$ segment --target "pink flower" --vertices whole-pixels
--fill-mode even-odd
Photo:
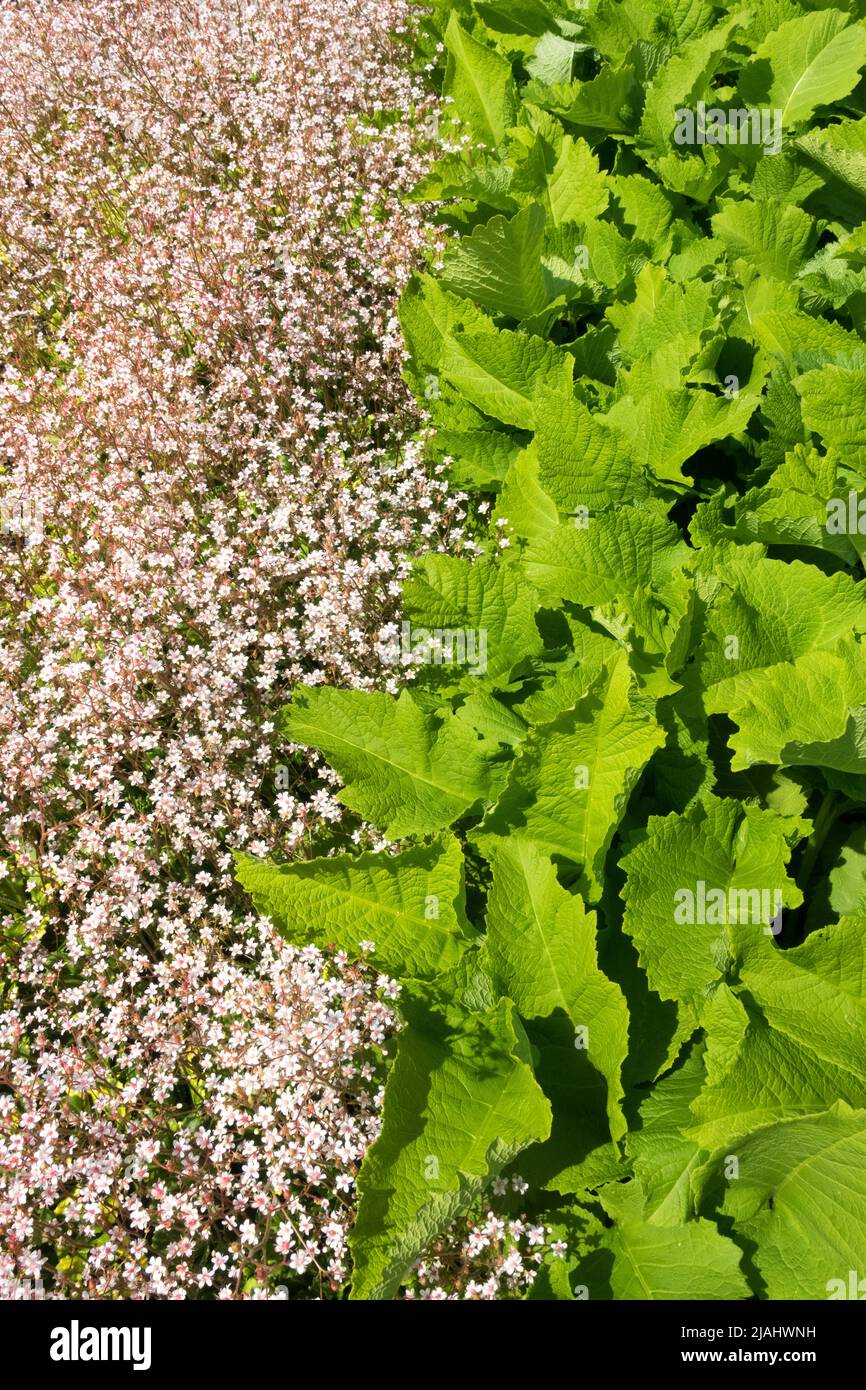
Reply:
[[[398,619],[398,583],[420,542],[459,547],[462,505],[425,461],[394,320],[397,296],[428,243],[424,209],[402,199],[429,162],[416,134],[415,110],[429,100],[385,35],[411,21],[406,0],[254,0],[240,8],[231,0],[18,0],[0,5],[0,237],[8,253],[0,270],[0,497],[42,519],[32,544],[0,536],[0,867],[27,905],[0,920],[0,969],[11,987],[0,1017],[0,1072],[10,1079],[0,1105],[0,1255],[16,1278],[34,1248],[56,1252],[41,1274],[50,1292],[78,1298],[241,1297],[258,1244],[272,1265],[339,1283],[357,1165],[378,1132],[382,1074],[375,1049],[394,1031],[396,985],[363,965],[292,947],[250,909],[235,884],[233,852],[304,854],[317,827],[344,820],[336,779],[312,756],[282,747],[273,714],[299,680],[391,689],[397,676],[379,657],[379,632]],[[304,1218],[306,1250],[276,1246]]]

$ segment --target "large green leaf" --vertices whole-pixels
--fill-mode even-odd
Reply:
[[[506,775],[506,768],[491,761],[489,751],[466,722],[427,713],[406,689],[396,698],[377,692],[301,687],[282,714],[281,728],[285,738],[321,751],[346,784],[338,794],[342,802],[394,838],[438,831],[478,804],[493,800]]]
[[[704,338],[717,330],[713,287],[698,280],[683,286],[673,282],[663,267],[647,262],[636,277],[634,297],[625,302],[616,302],[607,309],[606,317],[616,328],[619,348],[628,363],[650,358],[656,363],[668,352],[676,357],[678,369],[686,366],[698,351]]]
[[[771,763],[783,766],[820,766],[858,774],[866,773],[866,652],[851,639],[840,643],[835,653],[816,648],[794,660],[747,672],[719,683],[710,693],[705,705],[709,713],[726,713],[739,727],[729,741],[734,752],[733,769],[747,769],[757,763]]]
[[[803,417],[805,424],[818,435],[828,447],[837,446],[845,460],[866,476],[866,370],[830,365],[805,373],[796,384],[802,401]]]
[[[453,97],[461,119],[468,122],[474,135],[492,145],[497,145],[504,137],[506,129],[515,121],[517,108],[516,92],[510,65],[506,59],[489,47],[476,41],[461,25],[455,14],[451,14],[444,40],[449,56],[445,80],[445,94]]]
[[[754,1250],[753,1259],[769,1299],[811,1299],[862,1297],[858,1287],[866,1244],[866,1110],[852,1110],[840,1101],[823,1114],[790,1121],[757,1132],[738,1147],[739,1177],[728,1186],[723,1211],[734,1220],[736,1233]],[[855,1272],[853,1293],[849,1272]]]
[[[601,216],[607,207],[610,195],[606,180],[599,170],[598,161],[584,140],[565,135],[562,139],[559,154],[546,180],[546,202],[554,226],[570,222],[583,224]]]
[[[428,553],[404,586],[404,612],[410,623],[410,637],[418,638],[418,628],[429,631],[465,630],[475,634],[475,665],[467,679],[468,683],[481,685],[500,682],[516,664],[540,653],[544,644],[535,618],[541,602],[517,564],[498,563],[483,559],[474,564],[453,556]]]
[[[796,663],[811,653],[843,651],[843,642],[851,632],[866,633],[866,586],[841,573],[826,575],[815,567],[798,561],[787,562],[764,558],[759,546],[725,550],[724,564],[714,565],[710,601],[701,644],[690,680],[708,692],[713,710],[718,712],[738,702],[740,690],[753,694],[755,681],[743,681],[747,673],[764,672],[783,663]]]
[[[653,751],[664,743],[664,731],[634,700],[634,676],[623,659],[603,671],[576,706],[535,731],[522,746],[505,793],[482,824],[479,841],[485,847],[488,836],[502,836],[511,841],[528,841],[546,855],[560,855],[581,867],[580,887],[590,901],[597,901],[601,893],[605,857],[620,819],[624,816],[630,794]]]
[[[829,173],[846,183],[866,200],[866,116],[858,120],[833,124],[822,129],[812,131],[799,137],[796,146]]]
[[[556,296],[557,290],[546,277],[541,258],[544,242],[545,214],[539,204],[533,204],[508,219],[498,215],[485,225],[479,225],[470,236],[460,241],[448,257],[444,274],[446,286],[491,312],[521,321],[540,314]]]
[[[682,466],[699,451],[715,441],[740,434],[746,427],[758,403],[756,397],[744,392],[731,399],[704,389],[672,389],[657,388],[643,391],[638,398],[622,397],[607,418],[629,439],[633,458],[659,478],[683,483]]]
[[[738,19],[731,19],[690,39],[657,70],[648,86],[638,138],[639,145],[650,159],[674,149],[673,140],[676,108],[690,106],[706,93],[710,77],[716,69],[738,24]]]
[[[699,1167],[702,1151],[697,1142],[685,1133],[692,1122],[691,1105],[700,1091],[705,1079],[702,1049],[694,1046],[682,1065],[659,1080],[640,1107],[640,1126],[629,1134],[626,1145],[644,1194],[644,1215],[660,1224],[675,1225],[688,1219],[694,1214],[692,1175]]]
[[[520,333],[502,331],[475,335],[460,334],[453,337],[444,352],[442,368],[444,375],[474,405],[484,413],[519,429],[532,430],[536,427],[538,399],[550,391],[564,395],[571,390],[573,363],[568,354],[541,339]]]
[[[666,584],[687,559],[689,551],[676,530],[655,510],[627,506],[613,513],[590,517],[588,525],[562,525],[536,545],[531,545],[526,552],[526,567],[529,578],[543,596],[553,601],[565,599],[589,608],[622,600],[627,606],[630,595],[643,591],[663,592]]]
[[[561,1010],[575,1029],[575,1046],[604,1077],[607,1088],[607,1111],[612,1137],[619,1138],[626,1131],[621,1109],[622,1094],[621,1070],[628,1048],[628,1011],[619,987],[600,971],[597,960],[595,913],[587,913],[579,896],[570,894],[559,885],[552,862],[534,845],[520,839],[483,838],[480,844],[493,865],[493,879],[487,906],[487,946],[491,972],[501,991],[513,999],[523,1018],[545,1018]]]
[[[408,1019],[386,1087],[382,1133],[367,1154],[358,1179],[359,1209],[351,1240],[354,1269],[352,1299],[387,1299],[393,1297],[413,1263],[458,1214],[466,1210],[491,1178],[533,1141],[545,1139],[550,1127],[550,1107],[533,1076],[528,1045],[511,1002],[504,998],[494,1009],[471,1015],[455,1007],[431,1006],[409,999],[403,1006]]]
[[[735,1145],[747,1133],[782,1120],[824,1110],[839,1098],[856,1107],[866,1106],[866,938],[863,919],[849,919],[810,936],[802,946],[783,952],[768,939],[741,939],[736,943],[738,996],[720,989],[703,1015],[708,1031],[707,1086],[694,1100],[688,1134],[706,1149]]]
[[[732,258],[743,257],[763,274],[787,282],[797,274],[813,241],[814,227],[812,219],[796,206],[780,207],[768,201],[743,200],[725,204],[721,212],[712,218],[714,234],[720,237]]]
[[[272,917],[291,942],[334,945],[356,956],[364,942],[373,942],[372,956],[379,968],[402,980],[432,979],[455,967],[472,934],[466,918],[462,854],[456,840],[449,836],[426,847],[413,848],[393,857],[386,854],[343,855],[281,866],[237,854],[237,879],[250,894],[259,910]]]
[[[763,87],[763,71],[768,65],[772,73],[772,80],[767,97],[769,103],[780,111],[783,125],[789,127],[803,123],[819,106],[828,105],[847,95],[857,83],[860,69],[866,61],[866,34],[860,26],[850,26],[849,16],[828,7],[788,20],[768,36],[756,51],[754,73]],[[753,80],[745,85],[749,95],[756,95]]]
[[[729,799],[708,798],[681,814],[649,818],[646,837],[627,853],[622,864],[626,873],[624,930],[633,940],[651,988],[663,998],[680,1002],[687,1016],[699,1020],[707,1006],[711,987],[723,978],[734,940],[741,935],[762,937],[774,924],[780,901],[783,908],[797,905],[803,897],[786,873],[791,853],[788,824],[776,813]]]
[[[636,1182],[617,1189],[606,1188],[602,1194],[602,1201],[615,1223],[603,1242],[613,1259],[609,1277],[612,1296],[616,1301],[679,1301],[691,1299],[722,1300],[749,1298],[750,1289],[741,1268],[742,1251],[708,1220],[697,1220],[681,1224],[662,1225],[643,1216],[644,1196]]]
[[[569,392],[541,390],[534,403],[533,415],[540,482],[563,512],[574,512],[580,507],[596,512],[648,494],[648,487],[636,461],[636,453],[622,434],[602,421]]]

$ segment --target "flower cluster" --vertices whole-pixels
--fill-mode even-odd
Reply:
[[[3,1282],[41,1278],[50,1295],[97,1298],[274,1297],[277,1290],[336,1290],[347,1278],[346,1240],[358,1164],[378,1131],[382,1051],[397,1022],[389,1004],[397,987],[347,958],[284,944],[265,921],[252,920],[232,959],[218,949],[216,932],[205,927],[183,954],[183,978],[178,978],[178,960],[153,961],[132,946],[89,959],[82,987],[64,990],[56,976],[42,970],[30,1018],[39,1066],[16,1049],[22,1025],[12,1013],[4,1017],[0,1039],[9,1091],[0,1101],[4,1123],[0,1165],[9,1178],[0,1205],[5,1237],[0,1273]]]
[[[342,1279],[351,1176],[375,1128],[373,1048],[393,1026],[374,979],[356,967],[293,951],[266,924],[252,925],[232,877],[232,851],[306,853],[314,829],[341,816],[326,775],[305,754],[292,755],[290,786],[274,787],[278,735],[268,715],[299,679],[365,687],[395,680],[379,659],[378,634],[395,616],[401,578],[415,549],[461,545],[461,509],[411,437],[419,422],[404,386],[395,299],[428,242],[423,210],[401,200],[426,167],[417,125],[428,98],[402,64],[394,35],[409,24],[404,0],[255,0],[0,0],[0,955],[0,1277],[44,1277],[67,1294],[234,1295],[267,1267],[276,1284],[318,1269],[326,1283]]]
[[[551,1259],[561,1259],[566,1253],[565,1243],[553,1239],[550,1228],[494,1209],[510,1190],[522,1196],[528,1185],[517,1175],[509,1180],[498,1178],[491,1187],[493,1205],[454,1224],[416,1265],[412,1278],[403,1292],[404,1299],[500,1301],[504,1299],[524,1297],[534,1282],[543,1263]]]

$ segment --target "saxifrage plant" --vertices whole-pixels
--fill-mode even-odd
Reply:
[[[698,0],[604,0],[585,8],[554,0],[434,0],[418,56],[446,95],[442,156],[421,188],[454,234],[441,264],[411,283],[401,301],[409,376],[455,482],[496,503],[477,561],[428,555],[405,586],[401,648],[422,665],[399,695],[329,688],[301,688],[281,717],[285,740],[319,750],[342,780],[341,801],[400,847],[285,866],[240,858],[239,879],[291,940],[362,949],[402,985],[403,1028],[386,1088],[382,1133],[361,1166],[351,1297],[392,1298],[427,1245],[515,1164],[528,1184],[526,1209],[562,1234],[568,1257],[549,1260],[531,1288],[537,1298],[816,1299],[849,1295],[851,1271],[866,1273],[866,586],[862,581],[866,488],[866,34],[862,0],[838,9],[767,0],[748,9]]]

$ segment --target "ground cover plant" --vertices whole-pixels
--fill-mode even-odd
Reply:
[[[432,0],[416,44],[416,62],[445,101],[429,139],[441,155],[414,195],[437,201],[448,245],[403,291],[400,314],[411,384],[435,434],[427,448],[471,494],[478,556],[425,555],[403,587],[402,619],[383,633],[406,674],[399,692],[310,684],[273,714],[287,750],[316,749],[341,781],[336,800],[383,837],[375,852],[322,853],[303,863],[239,853],[236,874],[260,911],[294,945],[338,948],[399,983],[400,1030],[385,1089],[381,1132],[362,1163],[351,1246],[351,1298],[488,1296],[462,1260],[429,1255],[493,1196],[520,1203],[515,1219],[540,1258],[519,1282],[525,1249],[512,1250],[513,1280],[491,1296],[569,1299],[820,1299],[859,1296],[866,1248],[866,589],[862,577],[866,505],[866,34],[860,0],[839,8],[769,0],[745,8],[705,1]],[[468,1249],[494,1238],[476,1225]]]
[[[378,629],[395,614],[408,553],[459,540],[455,501],[419,459],[418,414],[403,381],[396,299],[430,234],[425,208],[403,199],[430,162],[416,123],[433,96],[403,62],[404,8],[391,0],[250,4],[189,0],[5,0],[0,6],[0,1104],[0,1295],[113,1298],[329,1296],[349,1275],[345,1245],[359,1160],[377,1131],[384,1050],[395,1025],[392,983],[362,963],[288,944],[254,914],[234,879],[232,849],[304,855],[315,827],[337,827],[342,813],[325,780],[310,796],[310,756],[281,760],[269,708],[300,678],[383,687],[393,676],[378,654]]]

